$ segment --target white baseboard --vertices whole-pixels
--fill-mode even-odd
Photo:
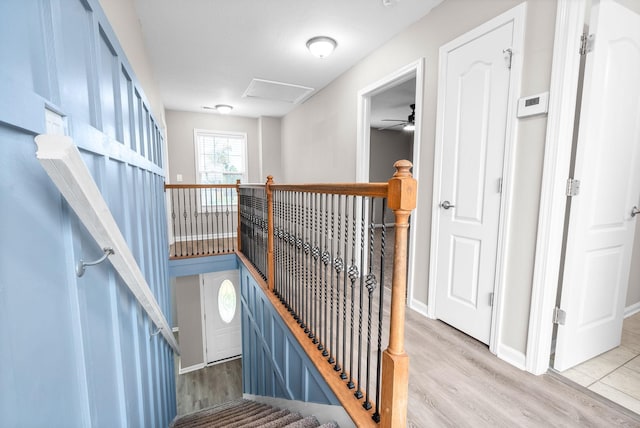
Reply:
[[[175,243],[179,244],[182,242],[194,241],[207,240],[219,239],[228,238],[236,238],[237,234],[234,232],[232,233],[221,233],[201,235],[186,235],[174,237],[172,238]]]
[[[428,305],[425,304],[413,298],[411,298],[409,302],[409,308],[428,318]]]
[[[629,306],[624,309],[624,317],[626,318],[635,315],[635,314],[640,312],[640,302],[635,303]]]
[[[271,397],[248,394],[243,394],[243,398],[270,405],[283,409],[287,409],[299,413],[304,416],[315,416],[321,424],[332,422],[336,422],[341,428],[356,427],[342,406],[321,404]]]
[[[524,353],[504,344],[498,344],[497,357],[522,370],[526,370],[526,357]]]
[[[185,374],[194,371],[202,369],[206,367],[206,364],[202,363],[183,368],[181,365],[181,361],[180,363],[179,373],[180,375]]]

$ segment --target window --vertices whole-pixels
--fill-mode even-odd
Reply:
[[[247,182],[246,161],[246,134],[242,133],[223,132],[200,130],[195,129],[194,133],[196,148],[197,178],[199,184],[235,184],[238,178],[243,182]]]
[[[196,154],[197,180],[199,184],[235,184],[239,178],[242,182],[247,182],[246,157],[246,134],[242,133],[200,130],[196,129],[194,135]],[[237,203],[237,192],[232,189],[201,189],[200,203],[203,209],[225,206],[235,207]]]

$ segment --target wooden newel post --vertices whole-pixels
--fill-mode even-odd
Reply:
[[[267,284],[270,291],[274,290],[275,277],[274,274],[274,235],[273,212],[273,197],[271,187],[273,183],[273,176],[268,175],[265,187],[267,202],[267,224],[268,228],[267,247]]]
[[[240,186],[241,180],[237,178],[236,183],[237,205],[237,236],[236,240],[237,240],[236,246],[237,246],[236,250],[238,253],[242,251],[241,227],[241,209],[240,190]]]
[[[393,177],[388,181],[388,207],[395,213],[395,247],[392,282],[389,344],[387,349],[383,352],[382,369],[381,420],[381,428],[401,428],[406,426],[408,397],[409,358],[404,349],[404,334],[407,279],[407,252],[409,217],[416,204],[417,183],[411,174],[412,163],[407,160],[399,160],[394,165],[396,171]]]

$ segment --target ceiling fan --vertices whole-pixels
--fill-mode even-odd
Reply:
[[[413,131],[415,128],[415,104],[410,104],[411,112],[408,116],[406,120],[394,119],[383,119],[382,122],[399,122],[394,124],[379,128],[377,130],[384,130],[389,129],[400,126],[404,127],[403,129],[407,131]]]

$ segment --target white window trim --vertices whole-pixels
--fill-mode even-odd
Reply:
[[[245,180],[248,180],[248,166],[247,137],[247,133],[243,132],[225,131],[195,128],[194,127],[193,135],[193,139],[195,163],[195,167],[196,183],[202,185],[199,170],[200,172],[199,153],[197,137],[202,134],[219,135],[234,137],[242,137],[244,140],[244,158],[243,173]]]
[[[244,157],[243,174],[244,182],[248,180],[248,153],[247,148],[248,144],[247,139],[247,133],[243,132],[225,131],[198,128],[194,128],[193,135],[193,140],[195,163],[195,168],[196,184],[208,184],[201,182],[199,157],[198,136],[203,134],[228,136],[233,137],[242,137],[244,140]],[[218,207],[223,209],[228,208],[230,212],[237,212],[237,204],[226,204],[222,205],[218,205]],[[212,204],[207,207],[214,207]],[[202,213],[204,213],[204,209],[201,209]]]

